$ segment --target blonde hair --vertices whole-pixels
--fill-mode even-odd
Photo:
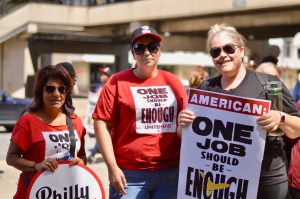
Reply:
[[[275,76],[279,78],[280,74],[280,73],[278,69],[274,63],[270,62],[265,62],[261,64],[256,68],[256,70],[254,71],[268,74]]]
[[[201,84],[205,77],[205,69],[199,68],[200,67],[196,67],[194,68],[190,71],[188,76],[189,86],[191,88],[199,88],[197,87]]]
[[[208,52],[211,48],[211,43],[213,39],[216,35],[223,34],[225,34],[229,36],[233,39],[237,46],[242,47],[243,47],[245,51],[245,55],[251,56],[251,51],[246,46],[246,40],[243,35],[242,35],[237,31],[235,27],[229,25],[224,23],[221,24],[216,24],[210,27],[207,38],[206,45],[207,50]]]

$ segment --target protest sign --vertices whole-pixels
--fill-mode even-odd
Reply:
[[[68,161],[60,161],[57,169],[53,172],[47,171],[39,171],[31,181],[26,195],[26,199],[50,199],[54,198],[67,199],[79,198],[86,199],[105,199],[105,194],[103,186],[99,178],[91,169],[84,165],[79,163],[73,166],[69,166],[70,162]]]
[[[191,89],[189,93],[187,109],[193,111],[196,117],[190,125],[183,129],[182,138],[178,195],[178,199],[195,198],[256,198],[259,181],[261,165],[263,157],[266,133],[261,127],[256,124],[257,118],[268,112],[270,108],[270,102],[266,100],[260,100],[229,95],[201,90]]]
[[[165,133],[176,132],[176,118],[175,116],[177,112],[176,97],[170,86],[150,86],[146,87],[130,87],[134,99],[134,103],[135,109],[141,111],[136,111],[136,134],[146,134]]]

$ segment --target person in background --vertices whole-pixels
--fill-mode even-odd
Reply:
[[[111,75],[111,71],[109,67],[104,67],[106,68],[99,68],[100,76],[100,83],[98,87],[97,87],[95,91],[99,97],[103,87]],[[87,161],[91,164],[95,162],[96,160],[95,156],[100,153],[100,151],[97,142],[96,142],[92,150],[91,149],[91,153],[88,157]]]
[[[274,64],[276,66],[278,62],[278,61],[277,57],[276,57],[272,55],[268,55],[264,57],[263,58],[261,62],[261,65],[263,63],[270,62]]]
[[[99,96],[101,92],[104,85],[107,81],[111,75],[111,69],[108,67],[104,67],[106,68],[99,68],[100,76],[100,83],[97,87],[95,91]]]
[[[291,155],[288,173],[289,183],[289,192],[291,199],[300,199],[300,169],[299,164],[300,166],[300,139],[299,137],[291,141],[292,144],[291,149]],[[293,92],[293,96],[297,107],[299,111],[300,109],[300,74],[299,72],[297,81]]]
[[[226,24],[216,24],[211,27],[208,33],[207,44],[207,48],[210,53],[213,62],[220,75],[203,82],[199,88],[205,90],[258,99],[266,99],[266,93],[264,89],[253,70],[248,70],[244,65],[244,57],[248,51],[246,46],[244,37],[233,27]],[[288,191],[287,174],[287,167],[282,146],[282,141],[275,143],[271,136],[267,136],[263,160],[261,170],[260,180],[257,199],[265,199],[269,198],[276,199],[285,199]],[[286,136],[292,139],[299,137],[300,133],[300,113],[297,109],[290,93],[283,83],[283,111],[271,110],[257,120],[257,124],[267,131],[273,131],[279,128],[283,131]],[[182,129],[195,120],[195,114],[190,110],[184,110],[179,113],[178,121],[179,123],[178,132],[180,137],[182,133]],[[269,81],[281,81],[276,77],[271,75],[267,75]],[[276,137],[276,140],[283,140],[279,137]]]
[[[108,169],[110,185],[109,194],[110,199],[114,198],[133,199],[141,198],[156,199],[173,199],[177,197],[177,192],[179,173],[180,140],[176,133],[178,112],[185,108],[187,99],[185,88],[177,76],[166,71],[159,70],[157,65],[161,54],[161,37],[156,30],[148,26],[143,26],[136,29],[132,32],[132,47],[131,51],[136,63],[135,67],[113,74],[104,86],[93,114],[95,131],[95,135]]]
[[[298,77],[295,84],[293,91],[293,96],[296,103],[298,102],[300,103],[299,99],[300,101],[300,74],[299,72]]]
[[[33,92],[33,101],[28,110],[28,112],[22,115],[17,122],[11,136],[11,139],[6,158],[7,164],[14,167],[22,172],[19,177],[17,190],[14,199],[25,199],[28,186],[30,181],[38,171],[43,169],[54,172],[58,166],[58,162],[62,160],[70,160],[70,166],[80,163],[86,164],[85,144],[84,137],[86,133],[84,127],[80,118],[71,111],[74,110],[71,99],[71,92],[74,84],[73,84],[70,76],[66,70],[59,66],[47,65],[38,70],[35,76]],[[70,140],[59,143],[51,141],[50,136],[64,136],[69,131],[67,123],[67,117],[71,118],[74,129],[75,139],[76,137],[74,155],[72,157],[71,144]]]
[[[67,70],[71,77],[72,83],[74,85],[72,90],[72,94],[77,94],[79,92],[78,89],[76,82],[77,84],[77,78],[76,74],[79,72],[76,72],[72,64],[68,62],[63,62],[59,63],[56,65],[61,66],[66,70]]]
[[[276,78],[280,78],[280,74],[278,69],[274,63],[270,62],[263,62],[265,63],[261,63],[255,70],[257,72],[259,72],[272,75],[278,77]]]
[[[195,66],[197,67],[193,67],[189,72],[188,77],[189,84],[189,88],[198,88],[202,81],[208,78],[209,78],[209,74],[207,70],[202,66]]]

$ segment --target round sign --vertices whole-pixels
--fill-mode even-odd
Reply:
[[[99,178],[91,169],[84,165],[79,163],[73,166],[69,166],[70,162],[68,161],[62,161],[58,163],[58,168],[54,172],[46,171],[40,171],[35,175],[30,184],[26,195],[26,199],[35,199],[70,198],[75,198],[98,199],[105,199],[105,194],[103,186]]]

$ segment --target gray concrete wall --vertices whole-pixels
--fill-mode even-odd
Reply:
[[[26,41],[21,39],[15,38],[14,38],[5,42],[3,46],[4,46],[3,51],[3,57],[2,64],[3,62],[2,71],[3,84],[2,87],[8,92],[14,94],[14,96],[24,96],[25,94],[25,86],[24,88],[25,80],[25,59],[24,55],[26,46]]]

